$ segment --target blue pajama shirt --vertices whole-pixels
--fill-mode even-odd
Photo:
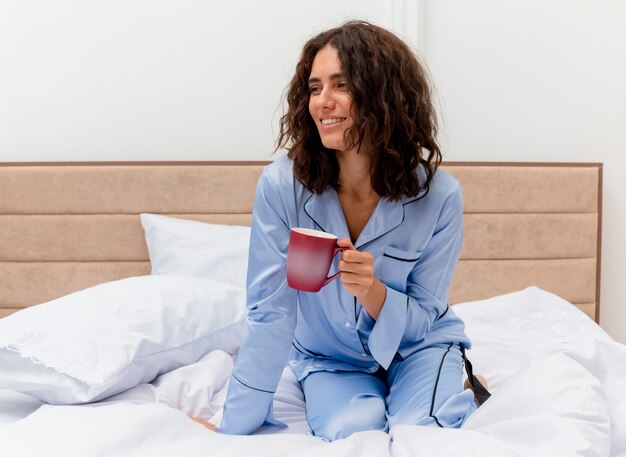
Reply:
[[[395,201],[382,199],[354,244],[356,249],[374,254],[374,274],[387,287],[386,298],[377,320],[373,319],[356,299],[336,280],[314,293],[298,291],[289,287],[286,280],[286,257],[291,227],[310,228],[349,238],[349,232],[337,193],[331,187],[321,194],[313,193],[294,177],[292,161],[283,156],[265,168],[258,182],[253,210],[247,280],[248,332],[242,344],[230,382],[219,432],[231,434],[250,434],[263,424],[283,425],[273,417],[272,404],[273,396],[287,360],[307,394],[307,415],[313,431],[325,429],[324,403],[328,405],[330,421],[334,386],[313,381],[328,376],[319,373],[347,374],[368,379],[372,386],[381,385],[376,395],[406,406],[394,412],[384,411],[389,422],[416,423],[421,420],[414,413],[406,415],[407,407],[424,409],[426,396],[430,402],[425,415],[447,426],[459,426],[476,406],[472,392],[462,390],[460,347],[471,347],[462,322],[448,305],[447,294],[463,243],[463,198],[458,180],[441,169],[437,171],[427,192]],[[314,410],[320,422],[312,423],[313,411],[309,409],[316,385],[326,385],[321,408]],[[426,372],[419,382],[405,382],[404,372],[416,374]],[[358,382],[345,383],[358,398]],[[434,391],[438,391],[437,410],[433,410],[435,399]],[[337,271],[338,254],[330,272]],[[377,428],[387,429],[386,422]]]

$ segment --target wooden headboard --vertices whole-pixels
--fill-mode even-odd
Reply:
[[[143,211],[218,223],[249,225],[256,182],[265,162],[149,162],[87,163],[0,163],[0,317],[29,306],[102,282],[151,272],[139,215]],[[460,180],[465,198],[465,243],[449,297],[451,303],[481,299],[534,285],[557,294],[580,307],[597,322],[599,318],[600,256],[602,165],[585,163],[469,163],[449,162],[443,166]]]

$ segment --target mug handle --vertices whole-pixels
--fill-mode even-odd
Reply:
[[[334,280],[335,279],[340,275],[340,271],[337,272],[331,276],[326,278],[323,283],[322,286],[323,287]],[[333,259],[336,254],[345,250],[347,249],[345,248],[340,247],[336,246],[333,253]]]

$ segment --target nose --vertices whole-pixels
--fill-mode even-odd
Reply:
[[[317,107],[323,109],[330,109],[334,108],[335,104],[334,98],[332,95],[331,89],[325,86],[321,91],[316,100]]]

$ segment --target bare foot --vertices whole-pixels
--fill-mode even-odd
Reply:
[[[215,425],[212,424],[205,420],[201,419],[197,417],[189,416],[192,420],[202,425],[212,431],[216,432],[216,429]]]
[[[488,390],[488,384],[486,379],[483,375],[477,374],[475,374],[475,376],[486,390]],[[464,384],[464,388],[467,389],[472,389],[472,387],[469,381],[469,379],[467,379]]]

